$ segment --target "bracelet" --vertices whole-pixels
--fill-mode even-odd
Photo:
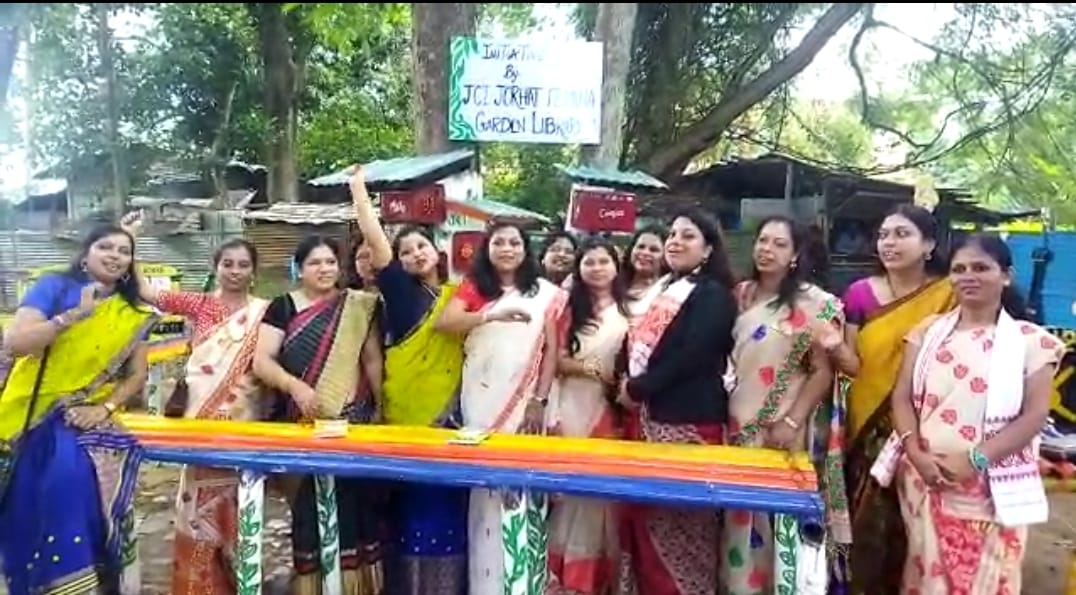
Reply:
[[[781,421],[789,426],[794,430],[799,430],[801,425],[788,415],[787,414]]]
[[[969,459],[973,468],[980,473],[986,472],[990,465],[990,461],[988,457],[980,451],[977,447],[974,447],[969,450]]]
[[[543,407],[547,406],[549,400],[547,396],[543,397],[539,397],[535,396],[537,397],[532,397],[531,402],[539,405]]]
[[[107,402],[102,403],[102,407],[108,412],[108,416],[110,417],[114,414],[118,407],[115,403],[110,402],[106,401]]]
[[[596,360],[592,359],[588,359],[583,362],[583,366],[585,374],[589,376],[596,377],[600,377],[601,368],[600,364]]]
[[[912,436],[913,432],[911,430],[900,433],[899,438],[899,442],[902,446],[906,442],[908,438]]]

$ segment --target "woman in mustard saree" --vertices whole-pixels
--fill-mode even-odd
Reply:
[[[105,226],[92,230],[69,272],[43,277],[28,291],[5,338],[5,346],[16,358],[0,394],[0,440],[8,449],[10,471],[0,506],[0,556],[10,595],[115,593],[140,594],[132,506],[141,452],[133,437],[123,433],[111,423],[112,414],[130,398],[140,393],[148,374],[147,347],[144,340],[156,319],[151,309],[138,301],[138,286],[131,272],[134,260],[133,238],[116,226]]]
[[[404,227],[390,244],[368,196],[362,167],[356,167],[350,185],[358,224],[367,248],[384,308],[383,322],[386,336],[383,414],[384,422],[395,425],[460,427],[458,394],[463,364],[463,340],[460,335],[438,332],[433,327],[458,288],[442,280],[440,257],[430,233],[419,227]],[[431,485],[406,484],[394,491],[392,516],[395,535],[386,584],[388,593],[423,595],[461,595],[466,592],[467,515],[468,489]]]
[[[905,335],[927,317],[951,310],[955,305],[955,297],[948,279],[944,277],[944,262],[935,256],[937,228],[932,213],[920,207],[904,204],[884,219],[878,231],[877,249],[882,267],[880,274],[857,281],[848,288],[843,298],[847,322],[844,340],[824,340],[838,369],[853,380],[848,400],[846,477],[852,523],[852,548],[850,565],[835,583],[850,581],[850,592],[856,594],[885,595],[899,592],[905,545],[905,534],[895,490],[882,488],[870,477],[869,470],[881,447],[892,431],[889,397],[900,369]]]

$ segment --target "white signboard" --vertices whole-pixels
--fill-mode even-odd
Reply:
[[[569,41],[549,43],[457,37],[452,39],[449,80],[449,138],[454,141],[517,142],[537,143],[598,144],[600,140],[603,67],[602,46],[600,42]]]

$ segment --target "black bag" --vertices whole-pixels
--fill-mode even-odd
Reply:
[[[2,507],[6,497],[11,477],[17,457],[17,442],[5,443],[0,444],[0,507]],[[24,423],[19,438],[23,437],[31,425],[49,355],[50,347],[46,347],[41,359],[41,363],[38,370]]]

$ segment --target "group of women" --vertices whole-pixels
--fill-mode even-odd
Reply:
[[[292,423],[312,419],[572,436],[810,451],[824,492],[831,593],[1018,593],[1027,526],[1045,519],[1045,498],[1036,472],[1034,439],[1047,416],[1050,379],[1061,356],[1062,344],[1023,316],[1013,291],[1011,255],[1003,242],[986,234],[964,237],[945,258],[938,254],[936,224],[927,210],[904,206],[885,218],[877,232],[878,273],[853,284],[840,300],[813,282],[819,268],[802,227],[782,217],[763,220],[755,236],[751,274],[734,279],[718,225],[708,215],[688,211],[663,228],[638,231],[623,255],[607,239],[553,235],[542,254],[533,254],[527,232],[511,224],[493,223],[464,282],[448,282],[433,239],[423,227],[404,227],[389,240],[367,195],[360,167],[350,183],[362,241],[352,255],[359,279],[344,290],[339,246],[330,238],[308,237],[294,251],[295,289],[267,301],[250,294],[258,265],[255,247],[239,239],[222,245],[214,257],[217,285],[209,294],[155,290],[133,271],[137,216],[92,232],[69,272],[44,278],[29,290],[4,338],[13,360],[0,397],[0,436],[8,447],[0,512],[0,551],[10,594],[136,593],[138,580],[131,503],[140,447],[113,422],[113,413],[140,390],[146,379],[146,338],[159,310],[184,315],[193,326],[192,352],[186,367],[186,417]],[[773,590],[774,532],[767,514],[647,506],[560,495],[415,484],[391,485],[339,477],[337,491],[343,593],[480,594],[527,592],[662,595],[754,594]],[[185,468],[178,488],[173,593],[234,593],[237,475],[225,470]],[[312,478],[285,476],[273,483],[291,504],[295,594],[321,592],[316,491]]]

